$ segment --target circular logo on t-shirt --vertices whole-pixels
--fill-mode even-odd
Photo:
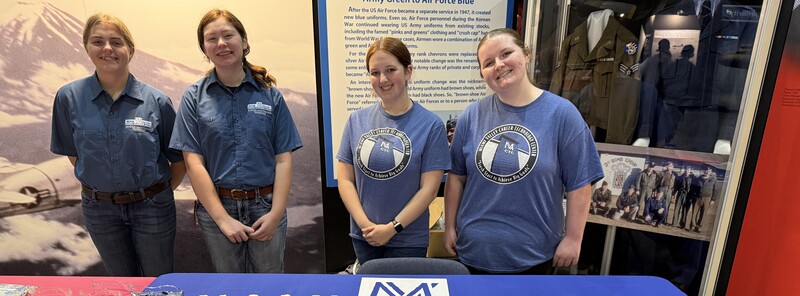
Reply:
[[[393,128],[377,128],[369,131],[361,136],[356,152],[356,162],[358,167],[364,174],[373,179],[384,180],[390,179],[402,173],[407,166],[412,152],[410,140],[405,133]]]
[[[523,126],[514,124],[507,124],[495,128],[487,133],[482,139],[478,147],[475,159],[477,168],[483,177],[493,182],[501,184],[510,184],[522,179],[531,172],[536,163],[538,152],[538,144],[534,135],[530,130]]]

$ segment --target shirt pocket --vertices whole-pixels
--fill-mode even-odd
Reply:
[[[85,165],[96,166],[101,165],[105,165],[110,161],[109,156],[108,140],[105,131],[91,130],[76,130],[73,134],[73,139],[74,139],[79,161]]]
[[[583,117],[587,116],[589,110],[588,99],[582,90],[587,87],[592,87],[592,69],[588,67],[588,70],[584,64],[568,64],[569,70],[565,82],[566,89],[571,90],[567,94],[566,92],[564,97],[571,101],[571,102],[581,113]]]
[[[123,135],[123,147],[128,164],[134,167],[138,167],[142,165],[149,166],[153,166],[157,161],[159,157],[160,145],[160,140],[154,126],[150,129],[144,128],[135,128],[125,128],[122,133]]]
[[[197,136],[202,147],[221,147],[217,145],[222,145],[229,142],[229,139],[232,135],[232,131],[228,126],[228,120],[224,114],[220,113],[216,110],[210,110],[212,111],[202,112],[198,115],[197,124],[198,134]]]
[[[271,110],[264,112],[248,112],[245,118],[247,133],[247,143],[253,148],[258,149],[262,149],[267,147],[271,147],[271,138],[273,123],[273,116]]]
[[[609,97],[611,92],[612,85],[614,77],[614,63],[610,62],[600,62],[595,66],[592,79],[593,83],[593,94],[597,97]]]

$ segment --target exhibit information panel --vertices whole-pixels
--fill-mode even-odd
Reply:
[[[513,1],[497,0],[480,1],[470,0],[411,0],[407,1],[385,0],[370,1],[336,0],[328,1],[322,0],[317,2],[317,27],[320,79],[325,145],[326,185],[331,188],[337,186],[334,166],[344,125],[352,112],[377,103],[379,99],[373,93],[366,65],[365,57],[368,47],[378,38],[390,36],[401,39],[407,46],[412,56],[413,74],[408,86],[410,98],[436,114],[444,121],[457,117],[468,104],[485,96],[488,90],[479,73],[476,51],[480,38],[491,29],[511,26],[512,7]]]

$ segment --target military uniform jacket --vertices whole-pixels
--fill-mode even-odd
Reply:
[[[651,190],[655,188],[657,181],[658,174],[656,172],[652,172],[652,173],[648,175],[645,170],[639,174],[639,176],[637,180],[637,191]]]
[[[714,12],[705,26],[701,26],[700,38],[696,54],[696,64],[692,67],[685,92],[675,96],[664,98],[668,103],[683,107],[717,110],[721,113],[719,126],[714,126],[712,134],[715,138],[730,140],[734,132],[744,89],[750,56],[750,51],[755,41],[755,36],[761,7],[753,4],[758,1],[727,0],[711,1],[714,7]],[[655,15],[656,19],[664,15],[696,15],[694,0],[683,0],[674,6],[659,12]],[[652,44],[654,34],[652,26],[645,26],[646,44]],[[698,23],[703,24],[703,15],[698,15]],[[644,50],[645,56],[650,51]]]
[[[658,179],[659,187],[665,187],[670,190],[672,190],[675,183],[675,174],[671,172],[666,171],[662,171]]]
[[[608,23],[597,45],[590,51],[588,47],[587,30],[587,22],[582,23],[563,42],[550,91],[568,99],[577,107],[588,125],[607,130],[605,143],[630,144],[636,127],[639,108],[639,67],[637,61],[638,39],[615,19],[609,16]]]
[[[611,198],[611,190],[606,189],[608,190],[603,191],[602,188],[597,188],[594,192],[591,198],[593,202],[598,202],[596,203],[602,202],[606,202],[606,203],[610,202]]]

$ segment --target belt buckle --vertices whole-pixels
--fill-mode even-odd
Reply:
[[[135,199],[134,194],[135,192],[130,191],[132,192],[121,193],[113,195],[111,199],[112,204],[122,204],[129,203]],[[117,202],[117,199],[120,197],[124,197],[122,196],[127,196],[128,198],[128,200],[124,202]]]
[[[231,194],[231,198],[238,199],[246,199],[247,195],[245,190],[239,189],[232,189],[230,190]],[[240,193],[245,197],[241,198],[237,197],[237,193]]]

